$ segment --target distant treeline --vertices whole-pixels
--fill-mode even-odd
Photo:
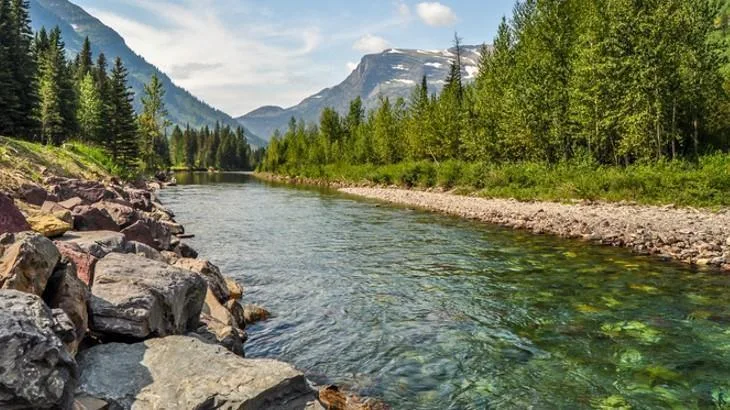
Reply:
[[[257,151],[253,151],[246,141],[242,127],[237,127],[235,130],[228,126],[221,127],[218,123],[213,130],[206,127],[196,130],[188,128],[183,131],[177,125],[172,132],[171,143],[172,164],[178,167],[184,167],[190,169],[197,169],[212,168],[228,170],[250,170],[254,168],[260,155]]]
[[[118,56],[109,71],[107,59],[102,52],[94,63],[89,38],[85,39],[82,49],[74,59],[69,60],[58,26],[49,32],[44,28],[34,35],[30,27],[29,6],[27,0],[0,0],[0,135],[12,136],[46,144],[59,145],[71,139],[103,147],[118,167],[125,173],[150,172],[177,164],[180,157],[171,155],[167,133],[170,126],[163,100],[165,91],[159,78],[155,74],[144,89],[142,112],[138,116],[133,109],[134,94],[128,84],[128,71]],[[196,134],[194,147],[197,164],[227,168],[251,168],[252,153],[241,131],[221,131],[216,127],[217,136],[211,136],[207,129],[186,132]],[[232,151],[219,152],[221,146]]]
[[[262,171],[293,172],[304,167],[337,163],[381,165],[425,160],[437,163],[452,159],[497,164],[529,161],[549,164],[576,161],[608,165],[621,165],[666,159],[693,159],[704,153],[730,148],[730,85],[727,68],[728,7],[712,0],[529,0],[517,2],[511,19],[502,21],[492,47],[484,47],[476,81],[466,85],[462,78],[461,43],[457,35],[450,74],[440,96],[432,95],[425,77],[408,101],[382,99],[378,108],[366,113],[359,98],[352,102],[348,114],[342,116],[332,109],[325,109],[317,126],[292,121],[286,133],[274,135],[261,166]]]

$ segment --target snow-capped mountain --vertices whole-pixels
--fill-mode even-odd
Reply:
[[[417,84],[426,75],[431,93],[440,92],[448,75],[451,64],[455,56],[453,49],[442,50],[389,49],[381,53],[364,56],[355,70],[341,84],[323,90],[316,94],[305,99],[297,105],[286,109],[280,107],[270,106],[262,107],[236,119],[246,127],[263,138],[269,139],[276,129],[285,130],[291,117],[311,122],[318,121],[321,111],[327,107],[332,107],[341,113],[347,113],[350,101],[360,96],[368,109],[376,106],[381,96],[394,100],[399,97],[408,98]],[[481,54],[481,46],[464,46],[462,52],[463,77],[468,81],[473,80],[478,71],[477,67]]]

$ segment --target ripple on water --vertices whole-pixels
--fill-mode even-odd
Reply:
[[[163,191],[162,196],[188,230],[197,235],[190,244],[246,285],[245,302],[265,304],[276,316],[251,328],[246,350],[249,357],[275,357],[292,362],[320,382],[332,382],[383,398],[398,409],[569,408],[687,408],[722,408],[730,403],[730,277],[632,256],[621,250],[595,247],[571,241],[525,234],[400,208],[375,207],[371,201],[359,201],[324,190],[297,189],[260,183],[240,174],[200,175],[191,180],[198,185],[184,185]]]

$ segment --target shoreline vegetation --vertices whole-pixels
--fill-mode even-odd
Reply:
[[[730,213],[727,208],[713,211],[673,205],[642,205],[634,203],[579,200],[558,202],[541,200],[522,201],[509,197],[483,197],[473,192],[468,196],[458,190],[447,190],[442,187],[417,189],[394,185],[379,185],[369,181],[349,183],[342,179],[319,179],[304,177],[292,177],[266,173],[255,173],[257,178],[277,182],[330,187],[346,194],[440,213],[535,233],[582,240],[601,245],[627,248],[640,255],[650,255],[665,260],[673,260],[690,265],[710,267],[730,272]]]

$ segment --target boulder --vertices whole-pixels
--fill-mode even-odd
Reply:
[[[46,178],[46,183],[50,185],[50,192],[58,197],[62,201],[77,197],[81,199],[85,205],[89,205],[103,200],[114,199],[120,197],[117,193],[111,190],[107,189],[103,183],[95,181],[72,179],[57,177]]]
[[[167,260],[162,256],[160,252],[149,246],[145,244],[138,242],[130,241],[126,243],[125,249],[125,253],[129,253],[138,255],[146,257],[146,258],[167,263]]]
[[[225,307],[230,313],[232,317],[235,324],[241,329],[245,329],[246,325],[245,316],[245,312],[243,307],[236,299],[232,299],[225,303]]]
[[[162,257],[165,262],[171,265],[174,265],[180,258],[177,254],[171,251],[162,251],[160,253]]]
[[[81,353],[78,358],[81,374],[78,391],[82,394],[104,400],[117,409],[257,409],[302,410],[317,399],[303,374],[288,364],[268,359],[245,359],[231,353],[223,347],[205,343],[195,337],[171,336],[129,345],[114,343],[96,346]]]
[[[49,282],[43,295],[44,300],[50,308],[62,310],[68,317],[73,325],[72,332],[73,330],[72,338],[66,345],[68,351],[75,356],[78,350],[78,347],[86,335],[88,330],[88,314],[87,305],[90,294],[88,286],[78,277],[73,262],[66,260],[57,266]]]
[[[112,252],[97,263],[92,286],[92,295],[89,305],[91,330],[111,339],[117,338],[130,338],[139,339],[177,334],[196,329],[206,293],[206,282],[195,273],[136,255],[126,255]]]
[[[48,196],[48,192],[40,186],[33,184],[29,184],[25,183],[16,192],[18,198],[22,199],[23,201],[33,205],[40,206],[45,202]]]
[[[194,259],[198,257],[198,252],[184,242],[179,242],[172,250],[182,258],[189,258]]]
[[[69,209],[64,207],[60,205],[56,202],[50,201],[45,201],[41,206],[41,212],[48,213],[52,213],[58,211],[64,210],[68,211]]]
[[[182,258],[176,261],[174,266],[194,272],[202,276],[202,278],[207,282],[208,287],[218,300],[222,304],[228,301],[231,297],[225,280],[221,274],[220,269],[208,261],[197,259]]]
[[[241,299],[244,291],[240,284],[234,279],[227,277],[224,278],[231,297],[229,298],[237,300]]]
[[[34,294],[39,296],[43,294],[48,280],[60,259],[60,254],[58,250],[50,240],[39,234],[30,232],[25,232],[14,234],[5,234],[0,237],[0,289],[12,289]]]
[[[130,206],[124,205],[115,201],[104,201],[91,205],[93,207],[106,212],[112,219],[119,228],[123,229],[133,224],[142,218],[140,214]]]
[[[184,228],[181,224],[171,221],[164,220],[160,220],[159,223],[163,225],[172,235],[181,235],[185,233],[185,229]]]
[[[74,398],[72,410],[110,410],[109,404],[105,401],[91,397],[83,395],[79,395]]]
[[[128,241],[135,241],[143,243],[152,247],[158,250],[168,250],[170,247],[171,236],[168,230],[158,222],[151,219],[145,219],[143,220],[139,220],[130,226],[122,230],[123,235],[124,234]]]
[[[120,229],[114,220],[105,209],[96,208],[92,206],[83,205],[74,208],[72,212],[74,217],[74,229],[78,231],[119,231]]]
[[[246,325],[248,325],[267,320],[272,316],[266,309],[256,305],[251,304],[247,304],[244,308],[244,318]]]
[[[61,220],[73,226],[74,221],[73,214],[68,210],[59,210],[52,212],[52,215]]]
[[[77,373],[76,364],[54,331],[56,325],[51,311],[38,296],[12,290],[0,290],[0,348],[0,408],[6,409],[57,408],[65,409],[70,407]]]
[[[87,287],[91,285],[93,281],[93,276],[95,265],[99,259],[83,251],[79,245],[73,242],[55,242],[56,245],[63,258],[70,262],[75,266],[77,278],[83,282]]]
[[[246,333],[233,326],[226,325],[216,320],[209,315],[203,313],[200,317],[200,324],[195,333],[189,334],[199,338],[207,343],[220,345],[238,356],[245,357],[245,354],[243,345],[247,337]]]
[[[125,253],[126,243],[124,235],[118,232],[106,231],[92,231],[88,232],[69,232],[57,239],[56,243],[72,243],[78,246],[84,252],[100,259],[112,252]]]
[[[124,189],[127,198],[134,208],[140,210],[148,212],[153,210],[150,192],[143,189],[130,188],[128,187]]]
[[[16,233],[30,230],[30,226],[23,215],[17,207],[12,199],[4,194],[0,193],[0,235],[6,233]]]
[[[51,214],[42,213],[38,213],[27,218],[27,220],[30,225],[32,230],[41,234],[49,238],[54,238],[62,235],[73,228],[73,226],[67,222],[66,222]]]
[[[369,398],[362,398],[350,392],[345,391],[334,385],[323,386],[319,391],[319,400],[327,409],[340,410],[387,410],[390,408],[382,402]]]
[[[85,203],[84,202],[81,198],[77,197],[73,197],[64,201],[59,202],[58,205],[59,206],[72,211],[77,207],[82,205]]]

